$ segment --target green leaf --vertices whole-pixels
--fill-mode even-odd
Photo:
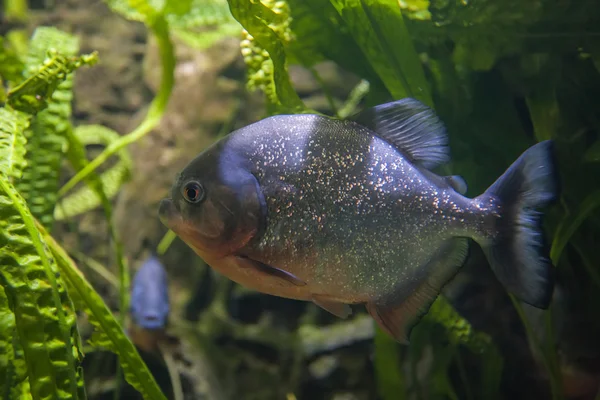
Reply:
[[[382,399],[387,400],[402,400],[406,398],[406,390],[400,363],[400,349],[397,343],[377,326],[375,336],[375,366],[378,392]]]
[[[148,26],[150,26],[154,24],[157,18],[161,17],[161,12],[165,4],[164,0],[105,0],[105,3],[115,12],[130,20],[142,22]]]
[[[26,68],[32,76],[9,95],[15,96],[15,101],[32,107],[24,107],[30,112],[39,112],[32,121],[30,129],[26,132],[27,142],[28,164],[23,173],[22,179],[16,183],[19,191],[27,201],[33,215],[48,227],[52,226],[54,209],[57,202],[58,183],[61,164],[66,143],[67,132],[72,128],[70,124],[73,78],[72,71],[80,65],[81,58],[74,57],[78,50],[77,38],[54,28],[42,27],[36,29],[31,41]],[[57,55],[45,61],[47,49],[58,49],[62,55]],[[21,99],[27,99],[32,95],[35,100],[22,103]],[[40,99],[36,93],[41,90],[44,94]],[[45,66],[38,70],[40,64]],[[41,112],[42,103],[45,108]]]
[[[15,109],[29,113],[35,114],[47,107],[50,98],[61,83],[69,78],[72,72],[83,65],[94,65],[97,61],[97,53],[75,57],[78,46],[76,38],[53,28],[41,27],[36,29],[31,41],[30,51],[26,65],[26,74],[29,78],[9,91],[8,96],[8,104]]]
[[[3,287],[0,286],[0,393],[2,393],[2,398],[10,398],[10,394],[12,387],[18,384],[16,381],[16,373],[14,363],[13,337],[15,336],[15,320],[14,315],[9,307],[8,300],[4,291]]]
[[[565,215],[563,219],[555,231],[550,254],[550,257],[555,266],[557,265],[565,247],[573,235],[588,216],[600,206],[600,190],[596,190],[590,194],[581,202],[575,215]]]
[[[60,201],[58,205],[54,210],[54,216],[55,220],[61,220],[81,214],[98,207],[102,202],[101,196],[98,192],[98,188],[93,188],[89,186],[85,186],[72,193]],[[131,161],[127,149],[122,149],[118,151],[119,161],[99,176],[102,189],[105,194],[107,199],[112,199],[118,192],[121,186],[129,176],[129,172],[131,165]],[[76,127],[72,135],[82,144],[72,143],[68,144],[70,148],[81,145],[103,145],[107,147],[120,138],[118,133],[106,127],[99,125],[85,125]],[[83,168],[85,163],[79,162],[79,166]],[[86,157],[84,153],[76,157]],[[87,160],[83,159],[87,165]]]
[[[0,153],[2,156],[0,159],[0,172],[7,176],[12,180],[21,178],[23,171],[27,164],[25,157],[26,151],[26,140],[24,132],[28,128],[31,118],[27,115],[18,111],[0,108]]]
[[[369,81],[370,85],[379,88],[382,84],[379,77],[355,41],[348,28],[334,7],[328,1],[316,0],[288,0],[291,19],[292,38],[285,46],[289,63],[299,63],[308,67],[325,60],[331,60],[346,69]]]
[[[23,63],[15,51],[6,47],[4,38],[0,36],[0,82],[14,83],[22,80]],[[0,96],[0,103],[5,100]]]
[[[33,399],[53,398],[60,399],[72,399],[85,398],[82,376],[77,374],[80,355],[78,347],[79,339],[74,310],[54,261],[46,251],[46,245],[36,229],[34,220],[22,198],[4,175],[0,175],[0,233],[0,263],[3,267],[0,271],[0,278],[8,299],[8,303],[15,316],[16,330],[24,353]]]
[[[346,24],[360,48],[393,97],[397,99],[408,97],[416,98],[431,106],[430,90],[418,57],[407,29],[397,0],[330,0]]]
[[[129,284],[130,278],[128,266],[125,257],[122,243],[119,238],[113,219],[112,206],[105,192],[102,181],[93,170],[85,179],[88,188],[94,192],[103,207],[107,222],[111,238],[115,251],[119,269],[119,305],[122,311],[121,316],[121,322],[124,323],[126,313],[123,311],[128,309],[129,299]],[[75,136],[71,130],[67,130],[67,136],[69,147],[67,154],[69,160],[77,171],[81,171],[89,164],[86,155],[85,148],[79,139]],[[104,131],[104,135],[107,136],[107,131]]]
[[[286,31],[286,18],[290,18],[284,13],[278,14],[260,2],[252,2],[248,0],[229,0],[230,10],[235,19],[246,29],[249,35],[247,39],[246,47],[250,54],[245,54],[245,58],[255,54],[259,56],[260,67],[256,68],[258,76],[265,75],[265,81],[261,86],[267,95],[268,102],[272,109],[271,113],[296,112],[303,112],[307,109],[292,86],[287,69],[286,55],[281,37]],[[281,5],[287,5],[283,1]]]
[[[45,239],[69,288],[69,292],[78,308],[86,312],[91,323],[102,333],[101,344],[105,345],[118,355],[127,381],[147,399],[166,399],[147,367],[140,357],[138,352],[100,296],[81,273],[62,247],[52,238],[42,226],[38,224],[38,228]]]

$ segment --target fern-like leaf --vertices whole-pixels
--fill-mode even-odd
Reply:
[[[61,220],[79,215],[97,207],[102,203],[101,197],[96,189],[86,186],[65,197],[54,210],[54,216],[55,220]],[[101,186],[107,198],[112,199],[129,176],[131,161],[127,149],[123,148],[117,153],[119,157],[119,161],[114,165],[100,175]],[[73,133],[77,140],[81,141],[82,145],[90,145],[94,144],[108,146],[112,143],[117,141],[120,137],[118,133],[106,127],[99,125],[85,125],[76,127]],[[71,148],[74,143],[70,143]]]
[[[26,70],[31,76],[22,84],[9,93],[9,101],[12,97],[12,103],[29,112],[37,112],[42,105],[47,105],[46,109],[40,111],[32,122],[31,129],[26,132],[27,138],[28,167],[24,170],[22,179],[16,184],[20,192],[25,197],[34,216],[40,220],[45,226],[50,227],[53,221],[54,208],[57,201],[59,175],[66,139],[67,132],[71,129],[70,123],[73,77],[71,72],[83,63],[82,59],[74,56],[78,50],[78,43],[75,37],[54,28],[43,27],[36,29],[30,44],[30,52],[27,58]],[[58,49],[62,53],[46,60],[47,49]],[[39,64],[44,66],[39,70]]]
[[[86,312],[92,325],[97,329],[96,338],[100,344],[110,349],[118,355],[127,381],[147,399],[166,399],[147,367],[140,357],[138,352],[100,296],[81,273],[62,247],[52,238],[39,223],[38,228],[47,242],[49,247],[68,286],[69,292],[78,309]]]
[[[72,399],[85,398],[83,387],[83,379],[79,371],[80,354],[78,349],[79,339],[74,308],[66,292],[58,270],[35,226],[35,222],[23,199],[11,184],[3,173],[0,177],[0,233],[0,279],[8,300],[9,305],[15,316],[16,330],[25,358],[33,399]]]
[[[24,132],[28,128],[30,121],[30,116],[18,111],[0,108],[0,153],[2,156],[0,159],[0,171],[13,180],[21,178],[23,170],[27,164],[25,157],[26,151],[26,140]]]

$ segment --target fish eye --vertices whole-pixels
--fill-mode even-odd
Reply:
[[[205,194],[205,191],[202,185],[198,182],[194,181],[190,181],[183,186],[182,193],[183,196],[186,201],[193,204],[201,202],[204,198]]]

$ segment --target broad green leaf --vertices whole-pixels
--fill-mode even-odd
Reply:
[[[169,0],[165,9],[166,19],[172,27],[184,29],[191,29],[214,25],[230,23],[235,21],[229,10],[227,0]]]
[[[282,41],[286,33],[285,22],[286,15],[281,16],[260,2],[253,2],[249,0],[229,0],[230,10],[235,19],[245,28],[249,35],[247,47],[250,54],[245,55],[257,54],[263,58],[260,67],[256,69],[258,75],[265,75],[266,82],[262,87],[266,94],[273,112],[302,112],[307,109],[292,86],[288,73],[286,55]],[[263,48],[266,54],[261,53]]]
[[[418,57],[407,29],[397,0],[330,0],[344,21],[355,40],[370,63],[394,98],[412,97],[420,100],[428,105],[432,105],[429,86],[427,82]]]
[[[288,0],[291,17],[292,40],[284,45],[290,63],[298,63],[308,67],[325,60],[332,60],[345,69],[354,73],[367,80],[372,87],[379,87],[383,85],[375,71],[355,41],[345,23],[331,3],[320,0]]]
[[[62,247],[50,236],[42,226],[38,224],[39,229],[55,259],[72,297],[78,309],[84,310],[88,316],[90,321],[102,334],[101,338],[102,344],[107,346],[118,355],[127,381],[147,399],[166,399],[147,367],[140,357],[137,350],[100,296],[81,273]]]
[[[167,14],[166,18],[171,28],[173,35],[182,40],[189,46],[199,49],[205,49],[212,45],[217,41],[225,37],[238,37],[242,30],[240,25],[233,17],[230,12],[227,0],[189,0],[181,2],[174,0],[170,0],[167,6]]]
[[[22,78],[23,64],[17,53],[13,50],[6,47],[4,38],[0,36],[0,82],[13,83],[20,81]],[[0,102],[4,101],[3,97],[0,96]],[[4,90],[1,87],[0,90]]]
[[[127,19],[142,22],[149,26],[153,25],[155,23],[156,19],[160,17],[161,12],[165,5],[165,0],[104,0],[107,5],[115,12],[120,14]]]
[[[18,111],[0,108],[0,153],[2,156],[0,159],[0,172],[7,176],[12,180],[21,178],[23,171],[27,164],[25,157],[26,149],[26,144],[25,131],[28,127],[30,122],[30,117],[27,115]]]
[[[2,214],[0,232],[0,263],[3,267],[0,271],[1,282],[8,299],[8,303],[15,316],[16,331],[24,353],[33,399],[72,399],[85,398],[82,375],[77,373],[80,360],[79,346],[79,334],[77,330],[75,312],[53,259],[47,251],[46,246],[35,226],[35,221],[22,198],[4,175],[0,175],[0,210]]]

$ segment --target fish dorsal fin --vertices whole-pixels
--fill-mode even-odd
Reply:
[[[414,163],[427,169],[432,169],[449,161],[449,150],[445,126],[433,110],[416,99],[405,98],[399,100],[369,108],[353,116],[352,120],[370,129],[379,136],[392,144]]]

